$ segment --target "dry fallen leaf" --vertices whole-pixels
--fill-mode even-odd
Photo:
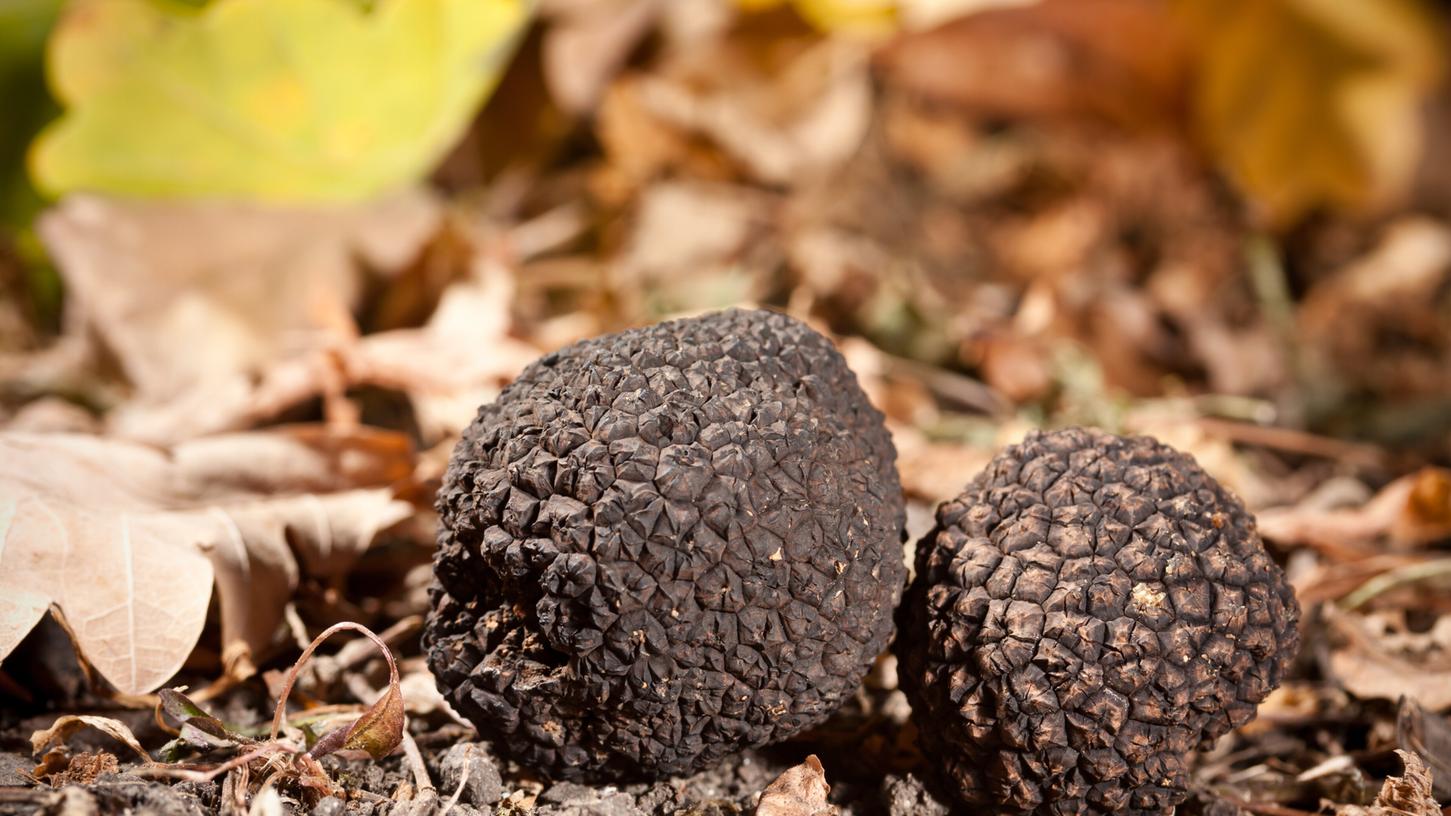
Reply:
[[[362,336],[335,336],[326,346],[298,349],[293,354],[259,363],[255,371],[235,371],[186,389],[182,395],[171,399],[122,402],[107,415],[107,427],[114,435],[156,443],[183,441],[207,433],[242,430],[267,421],[308,400],[322,397],[326,406],[349,389],[367,386],[399,391],[411,399],[421,438],[431,444],[459,431],[474,417],[479,405],[492,400],[522,368],[540,355],[541,349],[512,336],[513,271],[482,252],[472,258],[470,276],[449,286],[425,327],[390,330]]]
[[[1444,711],[1451,708],[1451,616],[1444,617],[1427,633],[1391,631],[1382,618],[1343,612],[1331,605],[1324,606],[1327,621],[1342,643],[1330,651],[1329,664],[1330,672],[1346,690],[1363,699],[1382,699],[1394,701],[1404,697],[1415,701],[1428,711]]]
[[[401,329],[364,336],[356,346],[341,351],[342,375],[349,384],[364,384],[399,390],[410,397],[421,437],[429,443],[448,438],[465,428],[483,404],[491,402],[518,373],[542,354],[541,349],[509,335],[513,326],[510,310],[515,288],[511,271],[483,255],[474,260],[471,277],[448,287],[428,323],[422,329]]]
[[[1451,288],[1451,231],[1444,222],[1421,216],[1405,216],[1388,223],[1368,251],[1316,281],[1306,294],[1297,312],[1297,325],[1308,375],[1347,390],[1366,389],[1393,394],[1399,399],[1421,396],[1435,398],[1445,393],[1445,384],[1451,377],[1451,322],[1445,319]],[[1398,338],[1396,343],[1386,343],[1387,336]]]
[[[62,742],[70,735],[85,728],[94,728],[127,745],[147,764],[151,764],[153,760],[142,747],[130,729],[123,723],[111,718],[91,715],[62,715],[48,728],[35,731],[31,737],[32,754],[39,755],[54,743]]]
[[[1433,797],[1431,774],[1416,753],[1404,750],[1396,750],[1404,765],[1403,775],[1387,778],[1373,804],[1367,807],[1352,805],[1342,805],[1335,808],[1335,816],[1441,816],[1442,808]]]
[[[685,149],[680,140],[694,138],[714,145],[727,161],[754,178],[775,185],[824,177],[857,151],[870,125],[873,101],[866,54],[859,44],[837,40],[765,47],[743,35],[674,53],[664,68],[627,85],[633,97],[627,113],[653,120],[653,128],[644,123],[619,121],[620,109],[601,125],[607,153],[629,155],[638,149],[632,140],[642,133],[649,135],[652,148],[667,154]]]
[[[840,812],[838,808],[828,803],[827,798],[830,788],[826,780],[823,766],[816,755],[808,755],[803,764],[791,768],[784,772],[763,791],[756,812],[757,816],[837,816]]]
[[[255,797],[247,811],[247,816],[284,816],[289,811],[285,809],[280,795],[275,787],[267,787]]]
[[[214,579],[220,600],[223,649],[240,643],[255,656],[268,646],[301,572],[321,577],[338,576],[379,531],[406,516],[410,506],[395,499],[389,485],[409,476],[412,460],[410,446],[402,435],[380,431],[336,432],[309,425],[196,440],[167,450],[89,436],[0,434],[0,593],[0,657],[9,653],[52,605],[58,610],[83,656],[122,693],[146,693],[170,678],[190,653],[203,627]]]
[[[1311,503],[1303,507],[1273,508],[1260,512],[1257,524],[1265,537],[1286,546],[1299,545],[1315,547],[1330,552],[1359,549],[1367,554],[1387,546],[1393,549],[1404,550],[1420,547],[1451,536],[1451,471],[1441,468],[1427,467],[1393,481],[1362,506],[1342,509],[1326,509]]]
[[[68,291],[67,318],[73,332],[94,331],[134,387],[137,399],[112,419],[112,429],[154,441],[171,441],[223,428],[211,416],[213,402],[222,402],[276,360],[350,341],[358,333],[350,314],[361,285],[359,262],[378,270],[396,269],[410,259],[438,225],[439,209],[429,194],[413,191],[359,206],[307,209],[228,203],[171,203],[126,201],[93,196],[71,196],[41,218],[40,231],[64,279]],[[165,423],[133,423],[127,416],[180,400],[188,406],[187,414]]]

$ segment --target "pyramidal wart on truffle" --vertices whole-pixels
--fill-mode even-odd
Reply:
[[[555,778],[615,780],[691,772],[740,749],[779,741],[823,720],[850,695],[892,634],[892,612],[906,581],[901,547],[905,514],[890,435],[830,341],[794,319],[765,311],[728,311],[587,340],[540,359],[479,413],[454,450],[437,502],[441,521],[430,616],[423,637],[430,665],[448,701],[500,749],[525,765]]]
[[[1086,428],[1031,434],[996,457],[960,496],[939,507],[936,527],[918,544],[916,575],[899,612],[899,675],[926,747],[962,800],[979,812],[1028,814],[1170,814],[1187,795],[1189,754],[1255,717],[1256,707],[1277,685],[1297,651],[1299,607],[1284,575],[1265,550],[1248,511],[1188,456],[1146,437],[1124,438]]]

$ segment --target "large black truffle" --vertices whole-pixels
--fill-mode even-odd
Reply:
[[[830,341],[792,318],[763,311],[728,311],[585,341],[538,360],[477,416],[455,449],[437,501],[441,524],[430,615],[423,638],[430,666],[448,700],[502,751],[553,778],[618,780],[691,772],[745,747],[775,742],[823,720],[849,695],[892,635],[892,611],[905,585],[904,508],[890,435]]]
[[[1275,687],[1297,650],[1299,608],[1284,575],[1263,547],[1251,514],[1188,456],[1146,437],[1123,438],[1090,429],[1035,434],[998,455],[959,497],[939,507],[936,527],[919,543],[915,578],[899,611],[901,678],[927,751],[965,802],[988,812],[1055,814],[1106,813],[1168,814],[1186,795],[1189,753],[1252,719],[1258,703]]]

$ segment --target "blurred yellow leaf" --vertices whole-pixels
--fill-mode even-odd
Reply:
[[[752,13],[790,4],[802,18],[820,31],[876,35],[887,35],[902,30],[917,30],[929,28],[956,18],[995,8],[1032,5],[1039,0],[737,0],[738,6]]]
[[[31,153],[31,171],[38,185],[53,195],[80,189],[149,197],[209,196],[275,201],[339,201],[361,199],[403,184],[426,173],[459,136],[482,99],[497,82],[531,5],[530,0],[380,0],[370,12],[349,0],[218,0],[199,12],[179,11],[151,0],[77,0],[51,37],[49,57],[51,84],[68,112],[39,137]]]
[[[762,11],[790,3],[801,17],[821,31],[872,34],[886,34],[896,30],[898,3],[893,0],[738,0],[738,5],[748,11]]]
[[[1436,20],[1418,0],[1179,0],[1189,35],[1198,48],[1198,75],[1191,95],[1196,129],[1205,146],[1261,208],[1270,224],[1284,226],[1317,206],[1359,208],[1378,204],[1402,191],[1410,180],[1420,149],[1419,103],[1440,72],[1441,51]]]

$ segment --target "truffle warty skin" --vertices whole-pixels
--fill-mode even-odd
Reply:
[[[917,546],[916,575],[899,612],[899,676],[927,751],[971,812],[1026,814],[1169,814],[1187,795],[1189,754],[1253,718],[1258,704],[1276,687],[1298,649],[1298,604],[1280,568],[1270,558],[1245,507],[1186,455],[1146,437],[1124,438],[1085,428],[1033,434],[998,455],[958,498],[939,507],[936,526]]]
[[[850,696],[893,632],[892,612],[906,583],[902,552],[904,508],[890,435],[830,341],[794,319],[765,311],[728,311],[587,340],[538,360],[477,416],[454,451],[437,500],[441,526],[424,648],[440,688],[453,706],[510,757],[552,778],[615,781],[689,773],[744,748],[777,742],[821,721]]]

